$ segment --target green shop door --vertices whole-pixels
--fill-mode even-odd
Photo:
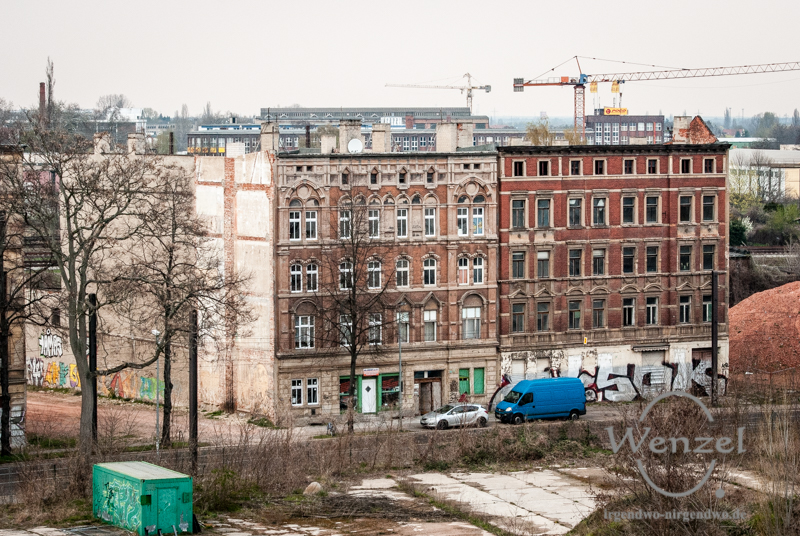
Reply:
[[[459,395],[464,394],[470,394],[469,383],[469,369],[459,369]]]

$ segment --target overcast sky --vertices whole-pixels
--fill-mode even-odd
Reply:
[[[545,111],[551,116],[572,115],[573,89],[561,87],[528,89],[523,93],[512,93],[513,77],[534,78],[575,55],[681,68],[743,65],[800,60],[798,40],[799,1],[658,1],[424,1],[242,1],[168,0],[131,2],[43,0],[3,0],[1,9],[0,96],[19,106],[34,105],[48,56],[55,62],[56,98],[91,108],[102,94],[123,93],[138,107],[151,107],[169,116],[185,102],[194,115],[209,101],[215,110],[229,110],[242,114],[257,114],[262,106],[464,106],[465,98],[456,90],[386,88],[385,83],[455,83],[468,71],[482,84],[492,84],[492,92],[475,94],[475,113],[505,116],[530,116]],[[800,107],[800,71],[780,73],[684,80],[628,83],[624,86],[623,103],[632,113],[697,114],[720,117],[728,106],[736,116],[772,111],[782,116]],[[653,68],[581,59],[582,72],[592,74]],[[551,75],[575,75],[579,71],[573,59]],[[601,106],[611,105],[610,84],[600,85]]]

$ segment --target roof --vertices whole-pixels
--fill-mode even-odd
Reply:
[[[191,478],[187,475],[146,462],[128,461],[130,462],[117,462],[96,464],[96,466],[140,480],[157,480],[176,479]]]
[[[457,149],[457,152],[447,152],[425,151],[413,152],[409,151],[387,152],[383,153],[379,152],[343,153],[329,153],[323,154],[319,152],[319,148],[311,148],[316,152],[301,152],[297,150],[286,152],[280,151],[277,156],[282,159],[298,158],[302,159],[311,158],[354,159],[358,158],[363,159],[380,158],[384,158],[388,157],[400,159],[418,159],[423,158],[432,159],[444,157],[456,157],[479,156],[496,158],[497,152],[493,144],[476,147],[462,148]],[[490,147],[493,149],[482,149],[485,147]]]
[[[589,154],[593,155],[604,154],[678,153],[697,152],[713,153],[717,154],[726,152],[731,146],[725,143],[714,143],[712,144],[658,144],[636,145],[578,145],[556,146],[532,146],[526,145],[497,147],[497,151],[500,155],[555,154]]]

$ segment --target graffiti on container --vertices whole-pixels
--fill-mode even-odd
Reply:
[[[50,358],[63,356],[62,340],[61,336],[54,333],[48,328],[39,337],[38,342],[40,349],[40,356]]]
[[[113,479],[105,483],[102,492],[102,496],[98,509],[98,516],[109,523],[133,531],[137,531],[140,523],[140,501],[138,491],[130,482],[118,479]]]

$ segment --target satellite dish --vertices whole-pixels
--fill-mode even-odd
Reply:
[[[351,139],[348,143],[347,147],[349,153],[361,153],[363,149],[363,145],[360,139]]]

